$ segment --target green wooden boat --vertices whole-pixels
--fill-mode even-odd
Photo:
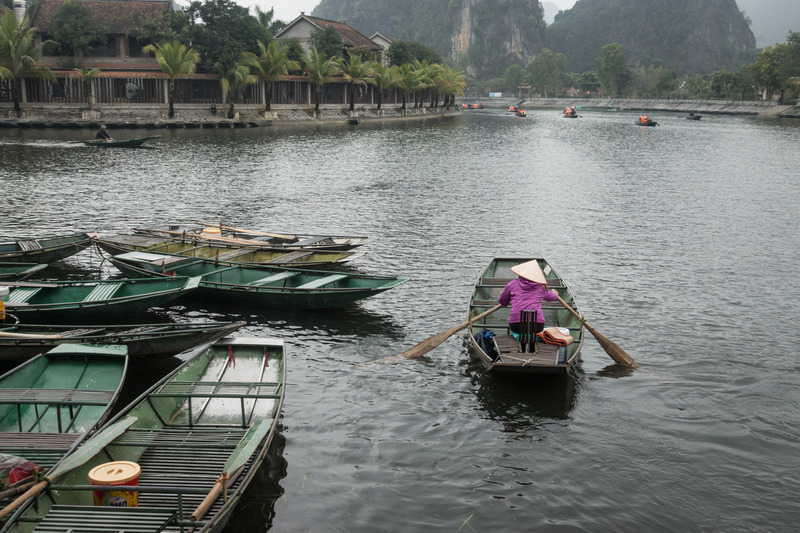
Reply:
[[[57,261],[78,253],[88,247],[91,243],[91,236],[86,233],[75,233],[58,236],[41,238],[7,237],[0,238],[0,261],[7,262],[23,262],[45,264]]]
[[[131,364],[147,363],[175,355],[186,350],[231,334],[247,323],[243,321],[239,322],[201,322],[112,325],[32,325],[28,324],[6,325],[0,324],[0,363],[12,363],[21,362],[61,344],[118,344],[127,346]]]
[[[32,498],[10,519],[6,529],[21,533],[44,530],[56,523],[60,531],[181,531],[214,532],[221,531],[265,457],[276,431],[284,400],[285,360],[283,341],[274,339],[226,337],[220,340],[185,363],[137,399],[80,448],[80,453],[67,458],[53,471],[54,484],[33,503]],[[109,467],[129,468],[138,473],[138,484],[115,486],[90,485],[86,479],[96,478],[100,466],[101,473],[107,473]],[[115,506],[94,506],[93,490],[107,491]],[[110,491],[123,491],[116,497]]]
[[[154,136],[150,136],[138,138],[119,140],[103,140],[99,139],[82,141],[81,142],[88,146],[107,148],[116,147],[125,147],[129,148],[136,147],[140,147],[145,143],[152,140],[160,138],[159,134]]]
[[[580,321],[558,302],[542,302],[542,310],[545,316],[546,327],[567,328],[574,341],[565,347],[538,342],[536,353],[520,352],[520,343],[512,336],[508,326],[509,308],[503,308],[473,322],[473,318],[497,305],[499,296],[507,283],[519,277],[510,270],[515,265],[533,260],[535,258],[494,258],[483,271],[475,284],[466,316],[470,322],[470,339],[476,356],[488,371],[539,374],[565,373],[578,357],[583,341],[583,327]],[[573,297],[563,280],[545,259],[536,258],[547,280],[548,288],[556,290],[561,298],[577,311]],[[485,329],[495,333],[490,342],[498,356],[492,357],[486,352],[477,338]]]
[[[10,287],[10,291],[4,302],[7,313],[14,315],[23,323],[51,323],[55,324],[91,322],[96,320],[102,322],[143,312],[151,307],[163,305],[197,288],[200,278],[175,277],[171,278],[123,279],[52,282],[6,282]]]
[[[0,280],[7,280],[18,281],[29,277],[43,269],[47,268],[47,264],[28,263],[16,262],[0,262]]]
[[[102,249],[112,255],[136,251],[175,255],[171,261],[179,262],[187,258],[193,258],[211,261],[217,264],[241,264],[298,267],[316,267],[349,262],[364,254],[350,251],[322,250],[271,250],[245,245],[224,243],[212,244],[195,240],[174,240],[163,237],[154,237],[143,235],[116,235],[109,237],[96,238],[95,243]]]
[[[128,360],[125,346],[101,345],[63,345],[41,354],[0,377],[0,453],[20,457],[32,462],[48,472],[64,457],[81,445],[110,415],[124,382]],[[34,483],[31,477],[16,482],[8,492],[23,491]],[[0,502],[1,509],[16,495],[12,494]]]
[[[282,232],[271,232],[203,223],[195,224],[176,224],[165,227],[143,228],[136,228],[132,230],[137,234],[166,237],[174,239],[190,240],[192,239],[215,243],[222,243],[256,246],[266,249],[293,250],[332,250],[347,251],[367,243],[370,239],[364,236],[343,236],[302,234]]]
[[[340,272],[289,269],[273,267],[226,266],[218,268],[209,262],[197,261],[164,267],[160,264],[171,256],[163,255],[157,259],[152,258],[158,254],[131,252],[113,257],[109,260],[126,275],[143,276],[202,276],[196,295],[214,301],[228,301],[236,304],[266,308],[317,309],[339,306],[372,296],[403,283],[406,279],[390,276],[377,276]]]

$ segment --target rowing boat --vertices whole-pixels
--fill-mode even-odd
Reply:
[[[24,262],[45,264],[54,262],[76,254],[91,245],[91,236],[86,233],[74,233],[65,235],[40,238],[14,237],[5,237],[0,242],[0,261],[7,262]]]
[[[200,276],[201,280],[195,295],[213,302],[226,301],[236,304],[265,308],[318,309],[343,305],[372,296],[403,283],[406,279],[390,276],[378,276],[339,272],[292,269],[273,267],[227,266],[219,267],[210,262],[202,261],[185,262],[177,265],[163,265],[171,256],[147,253],[133,252],[110,257],[110,262],[127,276]]]
[[[44,530],[57,525],[59,531],[178,531],[217,532],[223,529],[246,488],[263,462],[276,431],[284,400],[286,371],[283,341],[275,339],[225,337],[189,360],[143,394],[82,446],[80,454],[67,458],[51,476],[53,484],[45,495],[35,498],[28,496],[27,503],[10,520],[6,528],[22,533]],[[137,482],[123,481],[123,485],[88,485],[87,480],[109,475],[138,476]],[[111,501],[112,506],[96,506],[93,501]],[[47,482],[43,482],[37,490],[47,490]]]
[[[14,363],[21,362],[61,344],[118,344],[127,346],[131,364],[147,363],[178,354],[195,346],[210,342],[230,334],[247,323],[242,322],[206,322],[111,325],[31,325],[27,324],[7,325],[0,324],[0,363]]]
[[[43,282],[30,283],[24,282],[5,282],[11,288],[4,302],[5,310],[25,323],[76,323],[98,321],[107,321],[115,318],[128,317],[145,311],[151,307],[163,305],[193,290],[198,286],[199,278],[176,277],[157,279],[127,279]]]
[[[523,373],[565,373],[576,360],[582,345],[582,323],[559,303],[544,301],[542,306],[547,328],[564,328],[574,340],[566,346],[536,342],[536,353],[521,352],[519,342],[512,336],[508,326],[509,308],[503,308],[470,324],[470,337],[475,355],[488,371]],[[516,265],[533,260],[533,258],[495,258],[486,267],[475,284],[467,312],[468,320],[497,305],[499,296],[506,284],[518,277],[509,269]],[[576,309],[573,297],[563,280],[545,259],[536,258],[545,276],[548,288],[556,290],[562,299]],[[493,332],[488,346],[479,340],[485,329]],[[495,353],[489,354],[492,347]]]
[[[187,257],[211,261],[217,264],[242,264],[295,267],[317,267],[348,262],[360,257],[362,253],[347,251],[303,249],[299,250],[290,250],[285,248],[278,250],[263,249],[252,246],[249,242],[244,244],[235,244],[222,242],[213,244],[195,239],[183,240],[175,240],[161,236],[133,235],[120,234],[108,237],[95,238],[94,242],[103,250],[113,256],[128,252],[152,252],[177,256],[175,261],[180,261]]]
[[[48,472],[65,456],[78,447],[110,415],[124,382],[128,360],[125,346],[99,345],[63,345],[37,356],[0,377],[0,453],[18,457],[31,462]],[[25,477],[25,466],[19,465],[23,473],[8,480],[15,482],[4,496],[13,497],[15,492],[23,492],[33,484],[32,477]],[[0,503],[1,508],[9,503],[7,499]]]
[[[28,263],[16,262],[0,262],[0,280],[7,280],[18,281],[29,277],[43,269],[47,268],[47,264]]]
[[[154,136],[150,136],[139,138],[120,140],[106,140],[100,139],[80,141],[88,146],[108,148],[113,147],[140,147],[145,143],[154,139],[160,138],[159,134]]]
[[[343,236],[300,234],[281,232],[271,232],[202,223],[195,224],[182,224],[151,228],[136,228],[132,231],[137,234],[165,236],[174,239],[190,240],[192,239],[215,243],[223,243],[256,246],[268,249],[347,251],[367,243],[370,238],[363,236]]]

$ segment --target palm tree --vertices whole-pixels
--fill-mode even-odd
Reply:
[[[433,82],[431,74],[431,65],[428,60],[420,61],[415,59],[413,65],[412,69],[414,73],[414,81],[413,88],[415,105],[413,106],[416,108],[424,106],[424,95],[422,91],[433,86]]]
[[[373,63],[374,74],[373,79],[377,94],[378,99],[377,106],[377,110],[380,111],[382,106],[383,92],[387,90],[392,89],[398,86],[399,77],[397,68],[395,66],[389,67],[385,66],[378,62]]]
[[[454,103],[456,94],[457,95],[463,96],[466,85],[466,75],[461,72],[445,67],[445,71],[443,76],[444,81],[440,87],[440,91],[445,95],[445,100],[443,103],[443,107],[447,107],[449,109]]]
[[[398,77],[397,86],[402,92],[402,104],[401,109],[405,115],[406,111],[406,105],[409,93],[413,91],[416,84],[415,73],[410,64],[404,63],[406,64],[399,65],[397,69],[397,75]]]
[[[265,111],[271,111],[272,87],[272,83],[290,72],[300,68],[298,62],[293,60],[289,59],[287,54],[288,48],[282,43],[271,42],[265,46],[264,43],[259,41],[258,44],[261,52],[259,57],[250,52],[244,52],[244,60],[247,65],[256,72],[257,76],[265,80],[266,90],[266,102]]]
[[[79,78],[85,88],[86,97],[89,109],[91,110],[93,106],[92,99],[91,88],[92,80],[99,76],[101,73],[101,69],[94,68],[90,70],[88,69],[78,67],[73,70],[78,73]]]
[[[182,75],[194,73],[196,69],[196,66],[200,59],[199,53],[176,40],[171,43],[148,45],[143,48],[144,53],[153,52],[159,65],[163,72],[167,74],[170,80],[168,93],[169,97],[169,118],[174,118],[174,102],[175,80]]]
[[[56,79],[53,73],[46,67],[38,65],[38,62],[45,53],[56,45],[53,41],[45,41],[38,45],[34,44],[35,29],[28,27],[28,18],[18,22],[14,13],[9,10],[0,18],[0,79],[10,81],[12,99],[17,117],[22,117],[20,102],[22,90],[22,78],[31,77],[46,79],[54,83]]]
[[[235,115],[234,106],[237,92],[249,85],[255,83],[258,79],[255,75],[251,74],[249,67],[245,64],[236,62],[230,68],[226,68],[222,63],[217,63],[215,67],[221,76],[220,84],[223,92],[230,101],[230,105],[227,117],[229,119],[233,119]]]
[[[371,62],[363,62],[360,56],[348,52],[348,59],[338,59],[336,63],[344,79],[350,83],[350,96],[349,111],[354,111],[355,105],[356,87],[361,86],[365,87],[369,84],[375,85],[374,75],[375,71]]]
[[[328,59],[323,52],[317,50],[316,47],[311,47],[311,57],[306,59],[306,67],[311,81],[315,87],[315,106],[314,110],[318,115],[323,86],[327,83],[329,78],[339,73],[339,69],[337,63],[334,59]]]

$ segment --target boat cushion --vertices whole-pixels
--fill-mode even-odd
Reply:
[[[537,335],[547,344],[551,344],[559,346],[566,346],[574,342],[574,338],[569,334],[569,330],[565,328],[550,327],[545,329]]]

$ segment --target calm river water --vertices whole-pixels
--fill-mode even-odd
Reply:
[[[239,333],[283,337],[288,343],[289,384],[282,425],[271,457],[238,510],[228,531],[316,532],[495,531],[787,531],[796,529],[800,496],[800,282],[800,122],[707,114],[697,123],[669,113],[653,113],[659,128],[634,127],[635,114],[583,111],[583,119],[564,120],[557,110],[530,110],[527,119],[488,109],[434,122],[207,130],[164,130],[152,149],[100,150],[69,143],[87,132],[0,129],[2,225],[4,234],[44,235],[71,231],[126,232],[136,226],[195,220],[284,232],[368,235],[374,238],[354,267],[364,272],[402,275],[411,281],[382,295],[334,311],[305,313],[180,304],[160,312],[178,320],[246,318],[250,324]],[[588,321],[633,356],[644,368],[633,372],[616,366],[588,334],[580,363],[568,377],[518,381],[486,375],[472,360],[460,333],[423,358],[390,365],[359,365],[404,350],[430,335],[462,322],[474,280],[492,256],[546,256],[570,285]],[[45,271],[50,278],[114,274],[96,251],[86,251]],[[130,385],[140,387],[159,376],[147,368]],[[144,130],[112,131],[117,138],[140,136]]]

